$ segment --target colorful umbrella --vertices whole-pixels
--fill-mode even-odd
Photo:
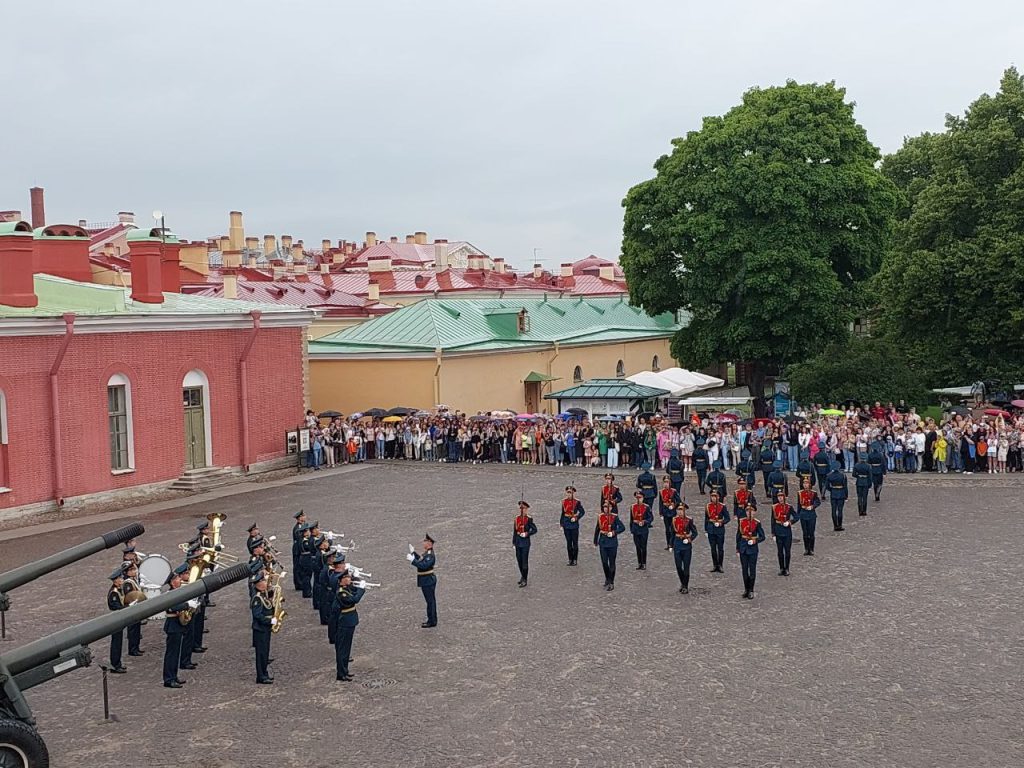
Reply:
[[[763,417],[757,418],[752,421],[751,424],[754,428],[757,428],[772,423],[772,419]]]
[[[535,417],[533,414],[526,413],[520,414],[515,417],[517,421],[529,421],[534,419]]]
[[[715,421],[722,422],[734,422],[739,420],[739,418],[736,414],[728,413],[722,413],[715,417]]]
[[[403,419],[399,416],[388,416],[381,420],[382,422],[389,423],[401,422]]]
[[[820,415],[843,415],[844,413],[843,411],[836,409],[822,409],[818,411]]]
[[[1024,409],[1024,400],[1018,400],[1020,399],[1011,401],[1010,405],[1016,408],[1020,408]]]
[[[994,408],[990,408],[983,411],[984,415],[993,416],[1001,416],[1008,419],[1011,415],[1010,413],[1004,410]]]

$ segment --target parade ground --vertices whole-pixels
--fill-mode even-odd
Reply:
[[[629,533],[620,542],[616,589],[607,593],[592,537],[602,470],[408,463],[312,473],[288,484],[246,485],[219,499],[147,513],[137,549],[181,561],[178,545],[195,535],[195,521],[211,512],[226,513],[224,544],[245,559],[246,528],[255,520],[266,535],[276,534],[289,570],[292,514],[299,509],[358,543],[351,560],[384,585],[363,598],[354,642],[353,683],[335,681],[334,652],[310,605],[289,588],[285,627],[272,639],[274,686],[255,685],[246,587],[238,583],[216,594],[207,619],[207,647],[181,691],[161,687],[162,619],[144,627],[143,658],[124,657],[129,673],[110,677],[111,722],[103,722],[100,663],[107,663],[108,642],[92,645],[94,664],[27,692],[55,766],[196,765],[213,768],[345,765],[357,768],[468,766],[732,766],[832,768],[1005,767],[1020,765],[1024,711],[1024,620],[1021,497],[1024,481],[1014,476],[887,478],[881,501],[858,519],[855,499],[847,503],[845,533],[834,533],[822,506],[814,558],[794,544],[791,577],[779,577],[772,540],[761,545],[755,600],[745,600],[737,556],[727,538],[725,574],[712,574],[706,536],[696,541],[689,595],[680,595],[674,565],[656,516],[647,572],[638,572]],[[2,652],[106,611],[107,576],[121,558],[116,547],[14,590]],[[133,517],[128,509],[116,520],[0,535],[0,567],[5,570],[119,527]],[[424,604],[405,554],[428,531],[438,542],[438,628],[423,630]],[[563,487],[571,482],[585,506],[579,567],[569,567],[557,518]],[[529,587],[520,590],[512,542],[512,520],[523,493],[540,530],[533,541]],[[692,514],[700,520],[703,504],[690,474],[684,483]],[[628,509],[636,471],[618,473]],[[768,525],[759,477],[760,518]]]

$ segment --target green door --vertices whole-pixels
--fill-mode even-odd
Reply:
[[[183,389],[184,418],[185,430],[185,466],[186,470],[206,467],[205,425],[203,397],[203,387],[188,387]]]

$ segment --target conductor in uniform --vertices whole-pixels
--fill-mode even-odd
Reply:
[[[746,509],[746,516],[738,522],[736,536],[736,545],[741,564],[741,568],[745,590],[742,597],[753,600],[756,577],[756,569],[758,554],[758,545],[766,539],[765,534],[760,522],[754,516],[757,507],[752,499]]]
[[[579,552],[579,522],[585,513],[583,506],[580,501],[575,498],[576,488],[570,485],[565,487],[565,496],[561,505],[560,523],[565,539],[569,566],[576,566]]]
[[[436,559],[433,547],[435,540],[426,533],[423,542],[423,554],[418,554],[410,544],[410,552],[406,557],[417,572],[417,586],[421,589],[426,605],[426,621],[420,625],[424,628],[437,627],[437,617],[435,592],[437,580],[434,572]]]
[[[292,571],[294,587],[296,591],[302,591],[300,568],[301,542],[302,537],[301,528],[305,525],[306,519],[303,509],[294,514],[295,523],[292,530]]]
[[[521,588],[528,586],[529,556],[532,536],[537,533],[537,527],[528,511],[531,505],[522,499],[519,503],[519,511],[514,521],[513,540],[517,563],[521,576],[517,586]]]

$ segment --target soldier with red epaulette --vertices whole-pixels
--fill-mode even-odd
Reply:
[[[672,523],[681,502],[678,491],[671,482],[671,478],[667,475],[662,478],[662,487],[658,495],[659,511],[664,523],[666,538],[666,551],[672,548],[675,536]]]
[[[712,491],[710,500],[706,506],[705,512],[704,527],[709,540],[713,565],[712,572],[723,573],[725,526],[730,518],[727,508],[719,501],[717,492]]]
[[[752,499],[746,507],[746,517],[740,520],[737,528],[736,539],[736,546],[740,561],[745,590],[743,597],[747,599],[753,599],[759,543],[765,540],[765,534],[760,522],[754,516],[757,507]]]
[[[522,588],[527,586],[529,569],[529,555],[532,536],[537,533],[537,527],[528,512],[530,504],[522,499],[519,503],[519,511],[514,521],[513,541],[518,566],[521,576],[518,586]]]
[[[616,513],[618,512],[618,505],[622,502],[623,498],[619,487],[614,484],[614,476],[610,471],[604,475],[605,484],[601,487],[601,495],[599,504],[599,508],[603,510],[605,503],[611,503]]]
[[[744,516],[747,502],[754,497],[753,492],[748,488],[746,478],[742,476],[737,478],[738,487],[733,496],[733,516],[738,519]]]
[[[605,576],[605,591],[612,591],[614,587],[618,541],[619,534],[625,531],[625,526],[619,518],[617,512],[617,508],[609,502],[604,504],[595,528],[594,543],[599,549],[602,566]]]
[[[778,491],[777,496],[777,501],[772,507],[771,532],[777,546],[778,559],[780,568],[779,575],[788,576],[791,558],[791,548],[793,540],[792,524],[800,519],[793,507],[789,504],[783,491]]]
[[[683,594],[688,593],[688,587],[690,572],[690,566],[692,554],[692,542],[697,537],[698,533],[694,520],[686,515],[687,506],[684,501],[677,513],[672,519],[672,523],[674,540],[673,544],[674,556],[677,572],[681,584],[679,592]]]
[[[565,488],[566,497],[562,502],[560,522],[566,542],[569,566],[576,566],[579,552],[578,540],[579,536],[579,521],[586,513],[580,501],[575,498],[576,488],[570,485]]]
[[[653,514],[651,508],[645,501],[643,491],[638,489],[635,493],[635,502],[630,509],[630,529],[634,541],[638,563],[637,570],[646,570],[648,541],[650,526],[653,521]]]

